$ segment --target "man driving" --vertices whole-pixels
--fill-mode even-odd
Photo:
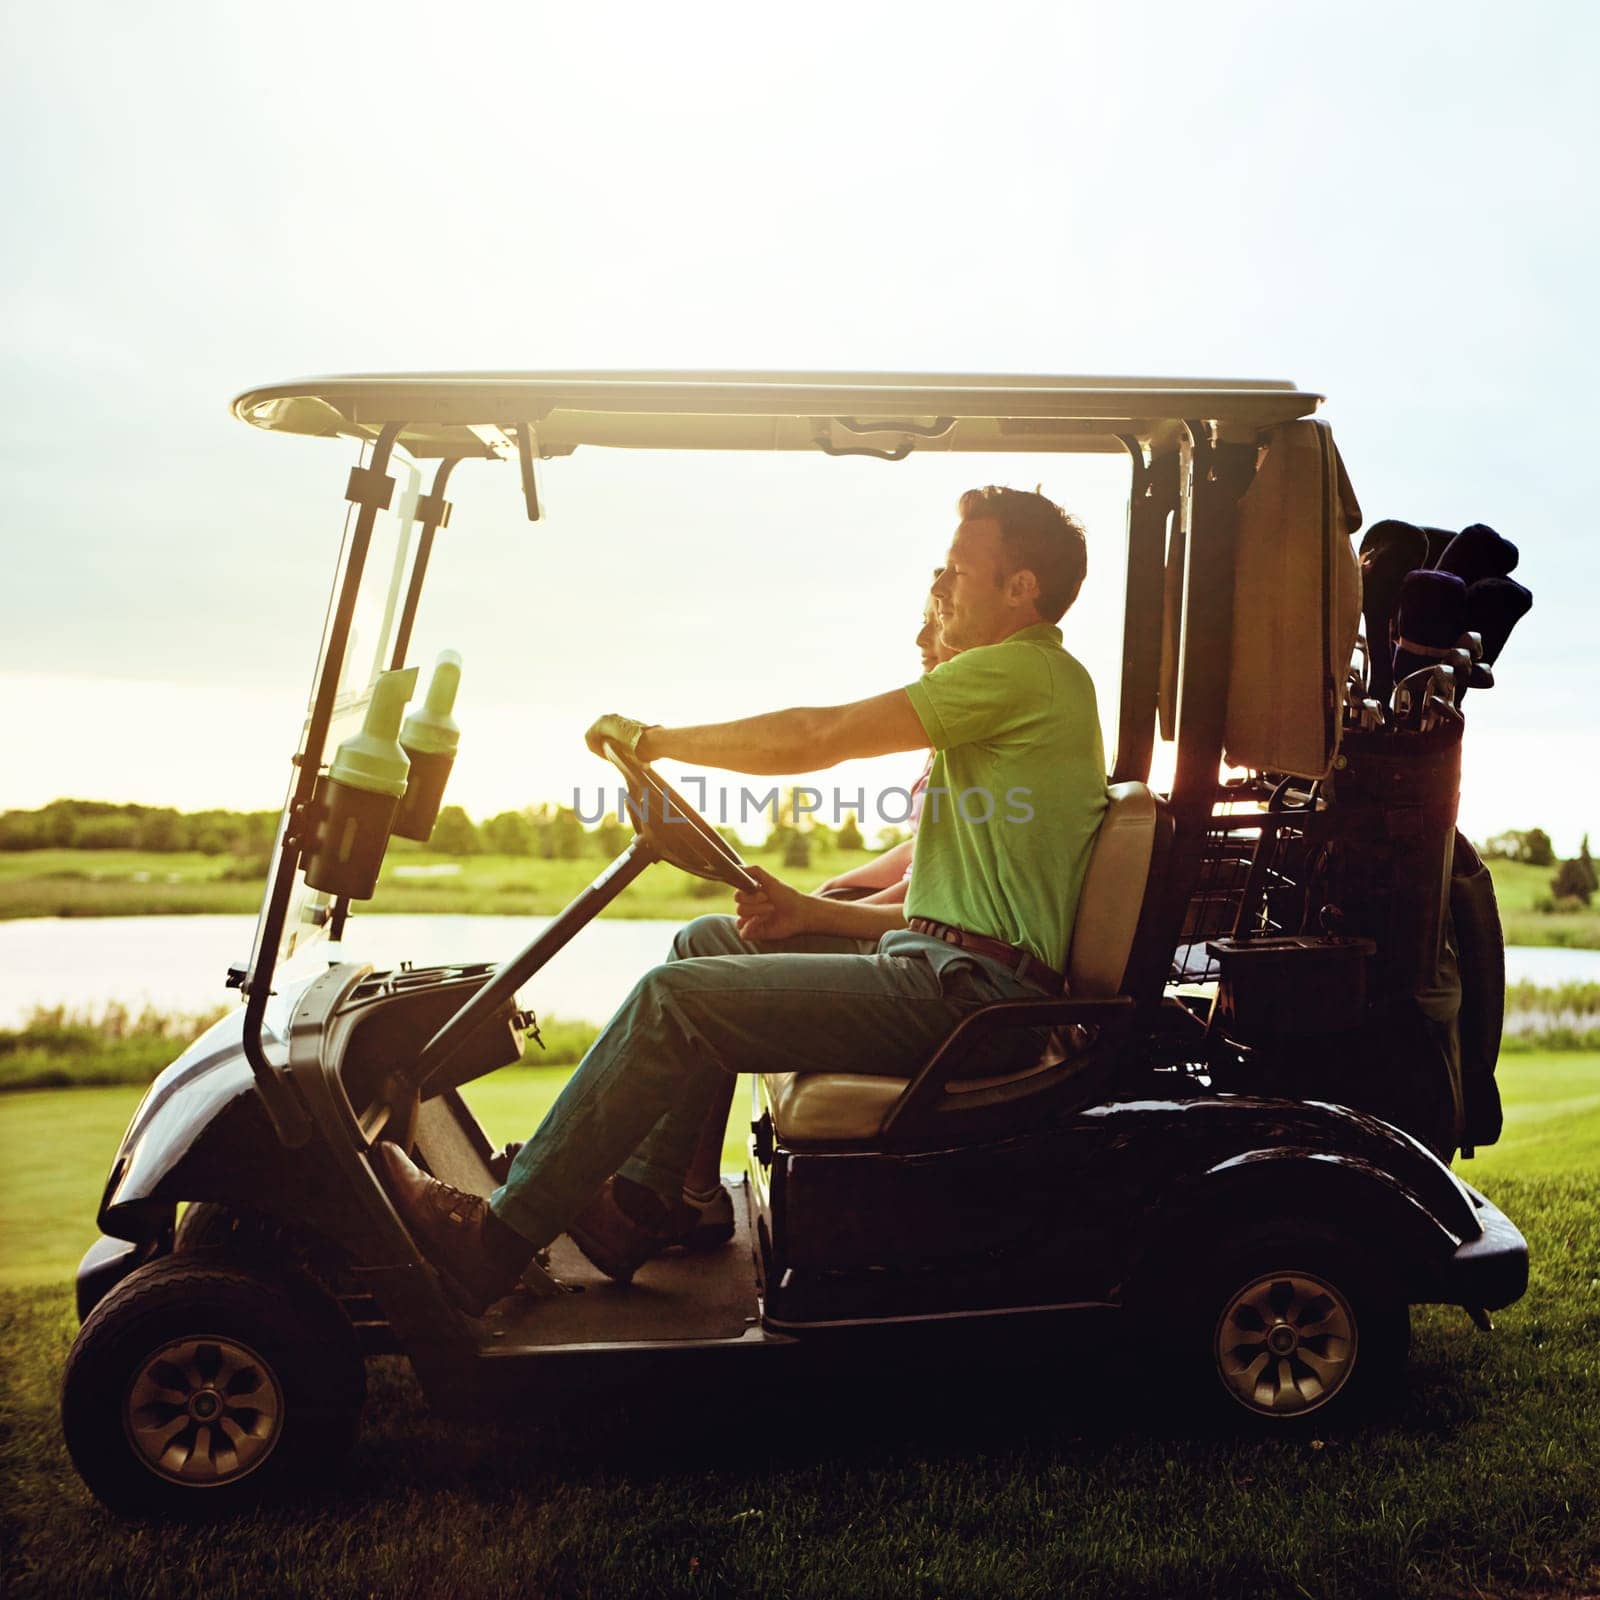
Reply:
[[[1063,648],[1057,623],[1076,598],[1087,567],[1082,526],[1041,494],[990,486],[961,496],[959,522],[932,594],[945,645],[961,653],[910,685],[843,706],[794,708],[713,725],[666,728],[606,715],[589,730],[592,748],[609,739],[645,761],[663,758],[757,775],[779,775],[932,746],[933,767],[904,904],[830,900],[800,893],[756,867],[761,889],[738,894],[739,933],[747,939],[836,938],[842,949],[692,956],[651,969],[597,1038],[537,1131],[518,1151],[506,1181],[487,1201],[426,1176],[392,1143],[375,1152],[397,1210],[459,1304],[476,1314],[511,1289],[533,1253],[565,1230],[602,1270],[623,1279],[671,1233],[671,1216],[706,1115],[731,1073],[816,1070],[911,1077],[964,1016],[990,1002],[1060,992],[1079,893],[1106,800],[1104,757],[1093,685],[1086,670]]]

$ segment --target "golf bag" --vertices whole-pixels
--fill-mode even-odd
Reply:
[[[1462,725],[1457,721],[1420,734],[1346,729],[1343,765],[1330,784],[1334,830],[1313,869],[1311,901],[1324,928],[1372,940],[1377,948],[1368,968],[1365,1013],[1358,1028],[1341,1042],[1343,1098],[1407,1130],[1446,1160],[1499,1137],[1501,1114],[1495,1071],[1504,1012],[1504,947],[1490,876],[1470,844],[1455,828]]]

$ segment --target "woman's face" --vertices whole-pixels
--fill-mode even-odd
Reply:
[[[920,654],[924,673],[930,672],[938,665],[952,658],[957,652],[945,648],[942,642],[941,633],[933,602],[930,597],[925,606],[922,625],[916,637],[916,644]]]

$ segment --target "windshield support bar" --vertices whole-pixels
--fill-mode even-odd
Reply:
[[[437,531],[448,526],[452,504],[443,497],[450,475],[462,458],[452,457],[440,461],[429,494],[417,501],[416,514],[422,524],[418,545],[413,561],[408,589],[399,620],[389,670],[398,670],[404,667],[410,640],[435,537]]]
[[[312,1122],[285,1078],[267,1057],[261,1031],[288,905],[303,847],[302,829],[313,797],[343,666],[360,582],[377,515],[386,506],[394,484],[386,472],[392,449],[405,424],[385,423],[376,441],[368,467],[352,469],[347,497],[358,505],[358,513],[339,589],[334,603],[303,750],[295,759],[297,773],[281,834],[274,878],[261,923],[254,960],[243,986],[247,996],[242,1042],[264,1109],[281,1143],[293,1149],[309,1140]]]
[[[427,1097],[430,1082],[443,1071],[480,1025],[516,995],[517,990],[658,858],[642,837],[636,836],[625,850],[581,892],[527,947],[508,963],[494,972],[463,1006],[444,1023],[422,1049],[411,1073],[420,1095]]]

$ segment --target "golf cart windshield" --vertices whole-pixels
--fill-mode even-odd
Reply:
[[[318,742],[321,750],[335,749],[361,726],[379,676],[403,655],[402,627],[408,578],[416,544],[416,511],[424,480],[417,466],[397,452],[390,457],[389,473],[396,481],[390,506],[376,513],[364,557],[357,568],[347,635],[334,657],[337,598],[350,569],[358,506],[348,505],[339,561],[312,680],[312,690],[296,749],[296,769],[306,760],[324,694],[328,698],[326,730]],[[294,871],[281,919],[273,916],[270,894],[258,919],[250,971],[260,969],[265,940],[270,941],[279,967],[339,933],[344,910],[335,895],[307,884],[303,862]],[[282,862],[285,835],[293,823],[296,785],[292,783],[280,819],[274,858]],[[363,446],[358,474],[372,452]]]

